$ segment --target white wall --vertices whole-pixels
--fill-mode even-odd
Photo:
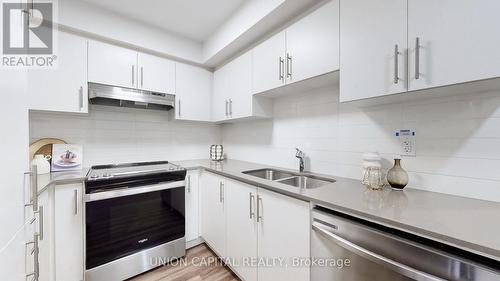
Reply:
[[[325,89],[299,96],[283,97],[276,100],[274,104],[274,119],[256,122],[222,125],[223,143],[229,158],[250,161],[291,168],[298,168],[298,161],[295,157],[295,147],[303,148],[309,159],[306,168],[315,172],[360,179],[361,171],[362,153],[366,151],[379,151],[383,155],[385,168],[392,167],[392,160],[399,152],[398,140],[394,135],[394,130],[407,128],[417,130],[417,158],[403,158],[402,165],[410,173],[410,187],[489,200],[500,201],[500,93],[472,93],[468,95],[426,100],[419,102],[359,108],[338,103],[338,89]]]
[[[174,34],[167,32],[156,27],[144,24],[96,7],[80,0],[58,0],[59,10],[58,16],[60,24],[76,30],[87,32],[93,35],[106,38],[128,46],[132,46],[140,50],[149,51],[155,53],[167,54],[171,57],[199,64],[203,63],[202,54],[202,43]]]
[[[220,143],[220,132],[218,126],[210,124],[168,121],[167,112],[163,111],[150,111],[135,109],[95,106],[91,106],[89,116],[83,116],[53,113],[31,112],[30,117],[30,140],[34,140],[45,137],[53,137],[60,138],[70,143],[83,144],[84,155],[83,166],[88,168],[92,165],[141,161],[167,160],[204,159],[208,158],[210,144]]]
[[[208,145],[222,141],[229,158],[250,161],[297,169],[298,163],[294,156],[296,147],[303,149],[308,157],[307,168],[315,172],[353,178],[360,178],[362,153],[366,151],[379,151],[383,156],[385,169],[392,167],[392,159],[398,155],[399,149],[398,140],[394,135],[394,130],[407,128],[417,130],[417,157],[403,157],[403,167],[410,173],[410,186],[421,189],[495,201],[500,201],[500,99],[500,93],[472,93],[468,95],[423,100],[418,102],[360,108],[338,103],[338,91],[333,89],[324,89],[302,95],[278,98],[274,104],[274,118],[267,120],[223,125],[221,130],[217,125],[202,123],[168,122],[164,112],[92,106],[90,116],[61,115],[53,113],[30,113],[30,138],[59,137],[71,142],[84,144],[84,166],[89,165],[134,161],[195,159],[208,157]]]
[[[23,191],[24,173],[28,171],[28,113],[26,105],[26,96],[27,74],[25,70],[19,69],[8,70],[0,68],[0,77],[1,93],[3,98],[0,122],[0,146],[4,148],[2,152],[2,161],[0,161],[0,220],[1,224],[0,231],[0,280],[24,280],[24,257],[25,241],[32,238],[25,238],[23,211],[24,211]],[[30,212],[29,207],[25,211]]]

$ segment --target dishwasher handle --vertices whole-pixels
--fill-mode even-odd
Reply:
[[[385,266],[393,271],[415,280],[422,281],[445,281],[445,280],[418,270],[383,256],[375,253],[351,242],[337,235],[330,231],[331,227],[316,220],[312,224],[312,229],[325,236],[339,246],[347,250],[360,256],[368,259],[372,261]]]

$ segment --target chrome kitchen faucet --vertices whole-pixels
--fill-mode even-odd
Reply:
[[[299,163],[299,170],[301,173],[304,172],[304,152],[302,151],[298,148],[296,148],[296,155],[294,156],[300,160]]]

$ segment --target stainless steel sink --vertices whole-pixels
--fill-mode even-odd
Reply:
[[[245,171],[242,173],[265,179],[275,181],[280,179],[287,178],[294,176],[294,174],[278,170],[272,169],[260,169],[258,170]]]
[[[280,180],[276,182],[278,182],[289,185],[301,188],[309,189],[312,188],[320,187],[335,182],[335,180],[333,179],[317,177],[312,175],[300,175],[302,176],[297,176]]]
[[[335,182],[335,180],[331,178],[326,178],[308,174],[295,173],[273,169],[260,169],[256,170],[252,170],[242,172],[246,174],[264,179],[288,185],[306,189],[320,187]]]

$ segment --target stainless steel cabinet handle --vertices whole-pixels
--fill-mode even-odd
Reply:
[[[280,81],[284,79],[284,61],[282,57],[281,56],[278,58],[279,72],[279,79]]]
[[[253,212],[253,207],[254,197],[253,193],[250,192],[249,195],[249,218],[252,219],[255,215],[254,210]]]
[[[135,67],[136,66],[132,65],[132,85],[136,84],[135,83],[135,78],[134,80],[135,72]]]
[[[415,54],[415,79],[417,79],[417,81],[420,77],[420,56],[420,38],[418,37],[416,37]]]
[[[399,55],[398,46],[396,43],[394,50],[394,54],[395,58],[394,61],[394,84],[398,84],[399,80],[399,68],[398,57]]]
[[[83,88],[84,87],[80,86],[79,91],[79,110],[81,111],[83,107]]]
[[[188,193],[192,192],[191,191],[191,178],[189,174],[187,177],[188,181],[187,188]]]
[[[38,210],[38,193],[37,174],[37,166],[35,165],[33,165],[31,169],[31,182],[30,186],[31,190],[31,203],[27,205],[31,205],[33,210],[34,211]]]
[[[319,222],[315,221],[312,225],[312,229],[322,234],[341,247],[362,257],[366,258],[370,260],[384,265],[390,269],[399,273],[412,279],[418,280],[431,281],[443,281],[445,280],[410,267],[403,264],[380,255],[353,243],[329,231],[330,227]]]
[[[228,114],[228,101],[226,98],[225,103],[225,115],[227,118]]]
[[[37,213],[38,213],[39,217],[39,226],[38,235],[40,240],[43,240],[44,234],[44,226],[43,228],[44,222],[44,217],[43,206],[39,206]]]
[[[263,218],[262,213],[260,209],[261,209],[262,202],[262,198],[258,195],[257,196],[257,222],[262,221]]]
[[[178,103],[178,116],[181,117],[181,101],[179,98]]]
[[[233,102],[232,99],[229,99],[229,114],[231,117],[233,113],[232,106]]]
[[[39,279],[39,249],[38,234],[35,233],[33,237],[33,242],[29,242],[25,244],[28,245],[33,244],[33,249],[31,253],[33,254],[33,261],[34,259],[33,268],[33,272],[28,274],[26,274],[26,278],[31,276],[34,278],[31,280],[38,281]]]
[[[141,87],[143,87],[143,68],[141,65]]]
[[[74,214],[77,215],[78,213],[78,191],[76,188],[74,191]]]
[[[220,182],[219,189],[220,194],[219,195],[219,201],[222,203],[224,199],[223,196],[223,184],[224,183]]]
[[[289,55],[289,53],[287,53],[287,78],[292,78],[292,56]]]

